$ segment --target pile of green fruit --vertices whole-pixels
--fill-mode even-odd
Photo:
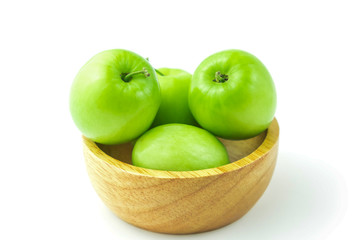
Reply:
[[[81,68],[72,85],[70,96],[70,109],[74,122],[84,136],[96,142],[104,144],[120,144],[136,140],[132,155],[133,165],[142,167],[161,170],[183,171],[204,169],[216,167],[229,163],[228,154],[224,146],[215,136],[227,139],[239,140],[254,137],[267,129],[274,117],[276,106],[276,93],[273,81],[267,69],[255,56],[240,50],[227,50],[211,55],[200,64],[192,75],[183,70],[166,68],[154,69],[148,60],[128,50],[115,49],[101,52],[93,57]]]

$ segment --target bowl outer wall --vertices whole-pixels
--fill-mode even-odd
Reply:
[[[141,228],[156,232],[179,234],[184,234],[208,231],[227,225],[237,220],[252,208],[268,186],[275,167],[278,150],[279,127],[276,119],[274,119],[267,131],[266,137],[260,146],[249,155],[232,163],[217,168],[194,171],[181,172],[153,170],[136,167],[117,160],[104,153],[95,143],[84,137],[84,155],[89,177],[95,190],[107,207],[119,217],[125,221]]]

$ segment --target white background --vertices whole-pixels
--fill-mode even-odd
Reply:
[[[0,167],[0,239],[235,239],[360,239],[358,217],[360,213],[359,135],[360,27],[360,8],[357,1],[194,1],[34,1],[1,1],[0,6],[0,144],[1,148]],[[275,173],[267,191],[252,210],[238,221],[219,230],[196,235],[176,236],[151,233],[132,226],[115,217],[102,203],[93,190],[88,179],[82,155],[80,133],[72,122],[68,107],[69,90],[73,79],[80,67],[91,57],[100,51],[113,48],[128,49],[150,59],[153,66],[182,68],[192,73],[204,58],[218,51],[233,48],[246,50],[261,59],[273,76],[278,92],[277,116],[281,129],[279,157]]]

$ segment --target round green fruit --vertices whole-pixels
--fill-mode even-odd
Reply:
[[[160,94],[160,90],[155,71],[146,59],[130,51],[118,49],[103,51],[92,58],[81,68],[74,81],[71,88],[70,99],[70,112],[75,123],[83,135],[94,141],[104,144],[116,144],[128,142],[138,137],[146,131],[151,125],[159,108],[161,99]]]
[[[189,108],[188,103],[188,94],[191,81],[192,75],[185,71],[180,69],[160,68],[157,72],[157,77],[160,85],[161,93],[161,104],[154,121],[152,126],[156,126],[171,123],[180,123],[192,125],[196,125],[196,122]]]
[[[239,50],[226,50],[212,55],[205,59],[196,69],[191,84],[189,94],[189,106],[193,115],[197,121],[203,128],[220,137],[230,139],[244,139],[253,137],[267,129],[274,117],[276,106],[276,90],[272,79],[266,67],[254,56],[249,53]]]
[[[229,163],[229,158],[226,150],[224,146],[215,136],[203,129],[194,126],[183,124],[168,124],[156,127],[150,130],[140,137],[135,144],[132,154],[132,160],[134,165],[140,167],[159,170],[176,171],[188,171],[212,168],[227,164]]]

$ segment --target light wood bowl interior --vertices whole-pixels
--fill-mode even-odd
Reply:
[[[235,221],[248,212],[261,196],[269,184],[275,167],[278,149],[279,126],[275,118],[269,128],[261,134],[251,139],[236,141],[221,139],[228,151],[231,163],[220,167],[195,171],[164,171],[141,168],[131,165],[131,155],[133,144],[129,143],[120,145],[100,145],[83,136],[84,153],[87,169],[92,185],[99,196],[108,207],[112,211],[123,220],[141,228],[156,232],[179,234],[186,234],[212,230],[226,225]]]

